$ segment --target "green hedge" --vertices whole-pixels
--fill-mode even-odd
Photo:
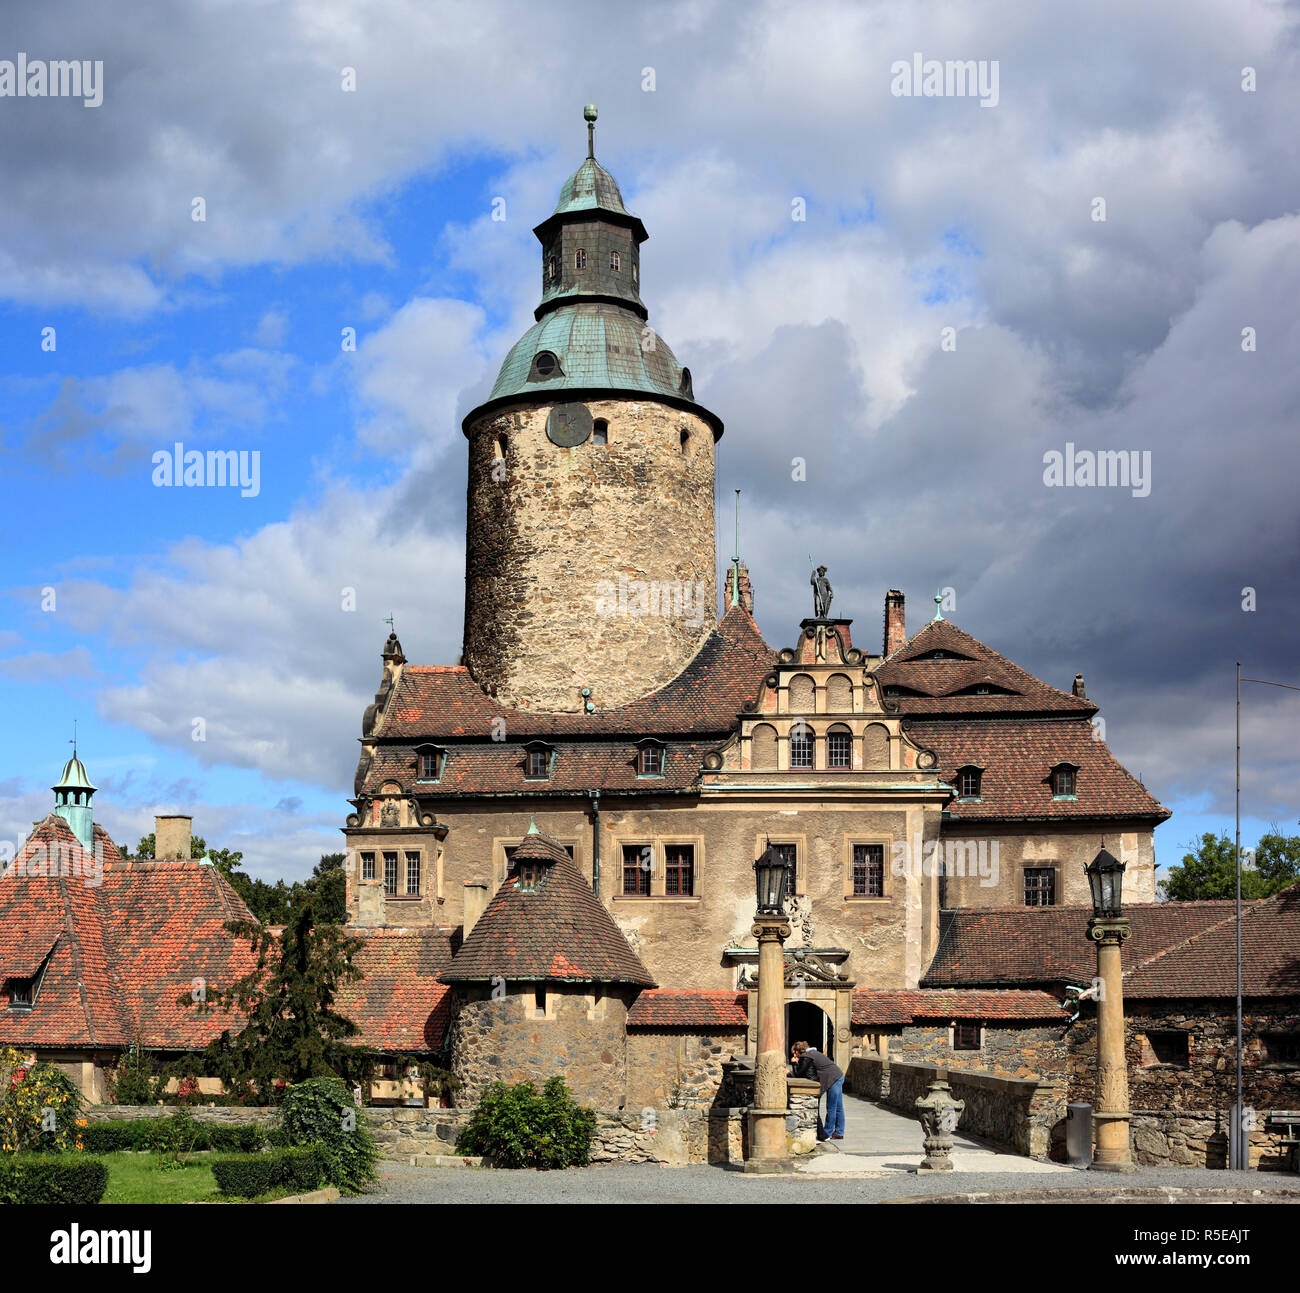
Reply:
[[[74,1206],[97,1204],[103,1196],[108,1180],[107,1166],[99,1159],[78,1154],[0,1154],[0,1204],[54,1204]]]
[[[198,1124],[185,1138],[193,1143],[176,1146],[171,1139],[176,1135],[174,1118],[158,1117],[128,1120],[91,1121],[80,1132],[83,1147],[87,1152],[99,1154],[127,1150],[152,1150],[178,1148],[185,1150],[215,1150],[223,1152],[257,1152],[267,1144],[267,1131],[259,1124],[221,1125]]]
[[[210,1167],[223,1194],[244,1198],[252,1198],[278,1188],[286,1188],[297,1194],[320,1188],[326,1179],[327,1159],[321,1147],[313,1145],[272,1150],[261,1154],[246,1154],[213,1160]]]

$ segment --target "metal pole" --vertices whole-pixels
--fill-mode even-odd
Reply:
[[[1230,1120],[1233,1133],[1229,1166],[1238,1170],[1247,1170],[1250,1156],[1243,1154],[1243,1019],[1242,996],[1242,885],[1240,839],[1240,768],[1241,756],[1240,733],[1240,711],[1241,663],[1236,662],[1236,703],[1235,736],[1236,743],[1235,800],[1236,937],[1236,1003],[1235,1118]]]
[[[1240,733],[1240,690],[1242,681],[1300,691],[1300,687],[1263,679],[1241,678],[1241,662],[1236,662],[1236,750],[1235,817],[1236,903],[1236,956],[1237,976],[1236,999],[1236,1073],[1235,1128],[1230,1122],[1230,1167],[1249,1170],[1249,1136],[1243,1104],[1243,998],[1242,917],[1242,875],[1240,841],[1240,770],[1241,756]]]

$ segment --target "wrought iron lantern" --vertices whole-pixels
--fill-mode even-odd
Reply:
[[[1122,909],[1122,879],[1126,864],[1119,861],[1103,847],[1086,870],[1090,886],[1094,914],[1098,917],[1119,917]]]
[[[784,899],[788,890],[789,878],[789,863],[769,844],[754,864],[756,883],[757,912],[762,915],[784,915]]]

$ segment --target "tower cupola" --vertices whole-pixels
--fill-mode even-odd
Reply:
[[[93,842],[93,795],[97,788],[90,781],[83,763],[79,759],[74,745],[73,755],[66,763],[59,781],[52,788],[55,794],[55,813],[67,822],[84,849],[91,849]]]

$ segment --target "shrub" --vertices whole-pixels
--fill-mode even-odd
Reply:
[[[0,1150],[54,1152],[76,1148],[79,1129],[77,1122],[82,1102],[80,1090],[64,1072],[45,1061],[23,1066],[16,1050],[0,1051],[0,1071],[8,1074],[6,1086],[0,1093]]]
[[[0,1204],[54,1204],[76,1206],[97,1204],[103,1196],[108,1180],[108,1169],[101,1159],[81,1155],[71,1156],[20,1153],[0,1156]]]
[[[81,1133],[84,1148],[89,1152],[100,1154],[128,1150],[165,1150],[175,1146],[182,1149],[211,1150],[235,1153],[260,1151],[268,1142],[268,1131],[259,1125],[208,1125],[195,1121],[192,1130],[192,1143],[177,1145],[178,1132],[173,1130],[174,1116],[164,1117],[90,1122]]]
[[[562,1077],[556,1076],[548,1080],[540,1094],[528,1080],[511,1086],[497,1081],[486,1090],[457,1140],[457,1151],[489,1158],[494,1166],[506,1168],[530,1167],[547,1170],[587,1164],[595,1131],[595,1113],[576,1104]]]
[[[278,1188],[286,1188],[298,1194],[319,1188],[327,1180],[328,1158],[319,1145],[308,1145],[274,1150],[261,1154],[247,1154],[212,1160],[211,1167],[221,1192],[243,1198],[252,1198]]]
[[[337,1078],[312,1078],[289,1087],[279,1108],[279,1126],[290,1145],[320,1145],[328,1162],[327,1175],[329,1182],[350,1193],[357,1193],[376,1176],[378,1152],[371,1133],[354,1105],[352,1094],[343,1081]]]

